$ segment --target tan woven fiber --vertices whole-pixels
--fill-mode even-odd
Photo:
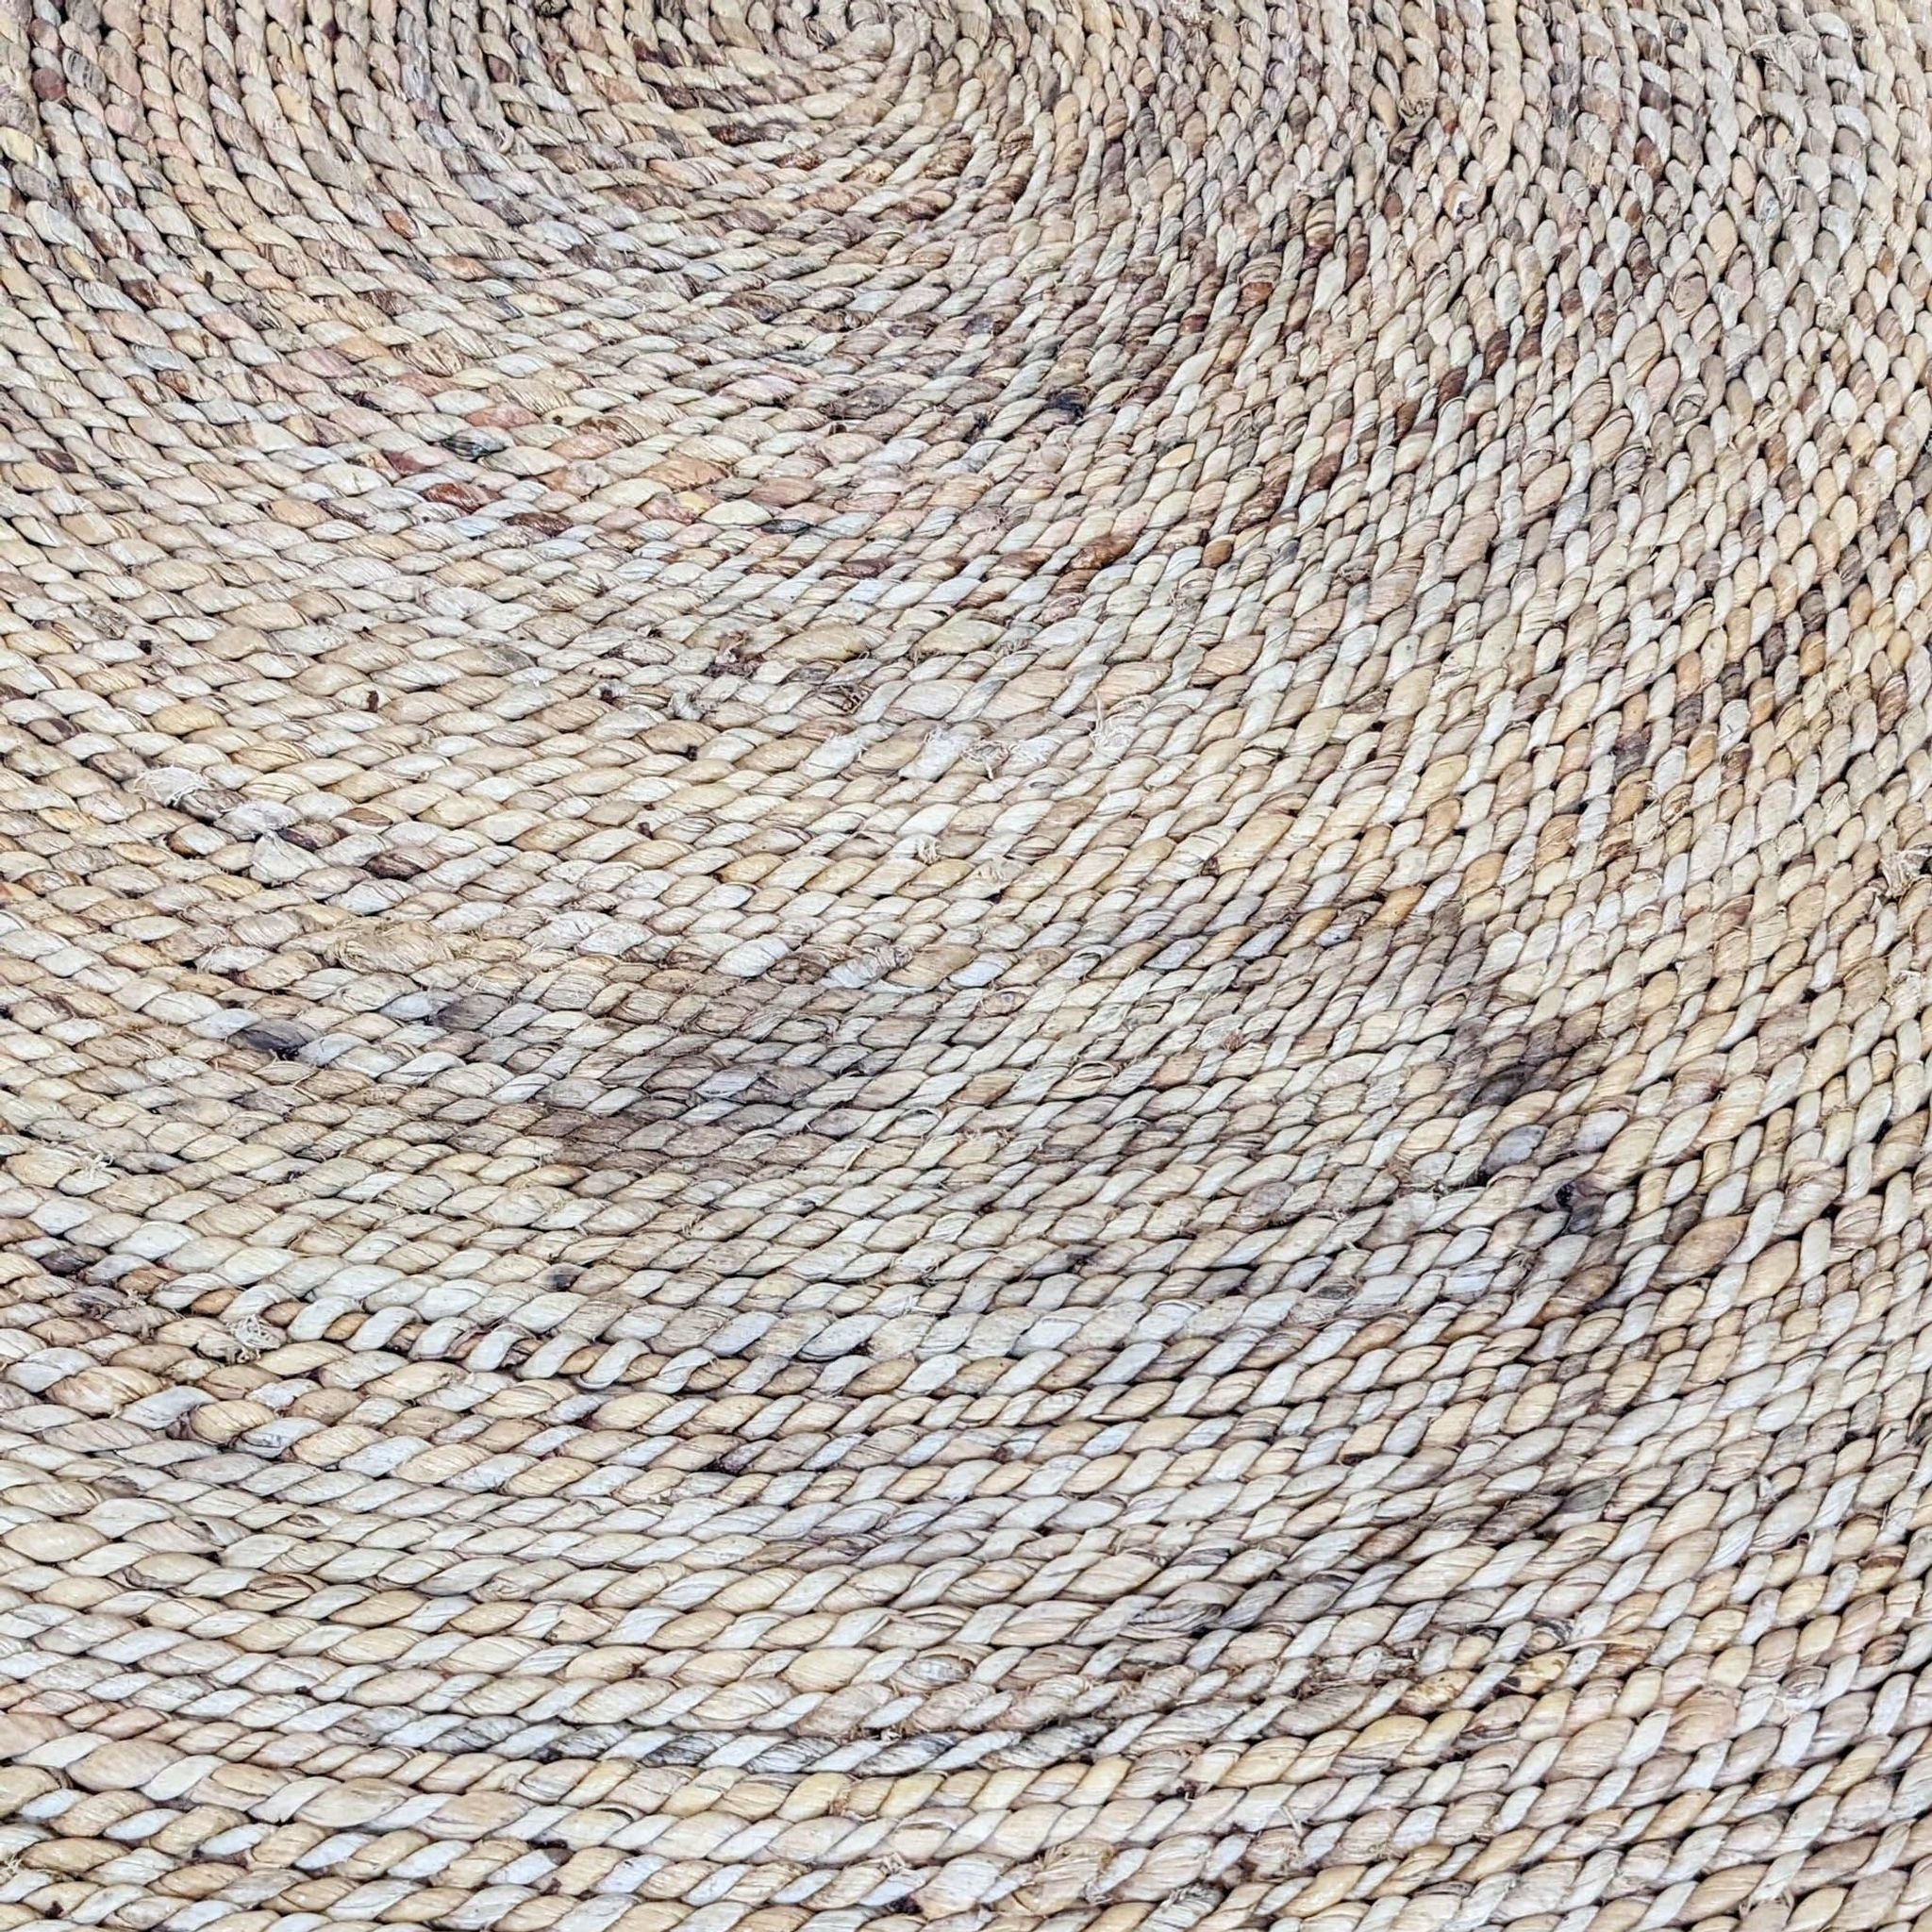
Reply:
[[[1926,1009],[1932,999],[1932,0],[0,0],[0,1925],[191,1932],[1932,1932],[1932,1255]]]

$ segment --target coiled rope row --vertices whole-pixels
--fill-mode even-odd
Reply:
[[[360,1922],[491,1932],[1831,1932],[1932,1925],[1926,1017],[1932,11],[1538,0],[6,0],[0,58],[0,1924],[267,1932]]]

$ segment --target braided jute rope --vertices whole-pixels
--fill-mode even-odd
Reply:
[[[1932,1926],[1932,1256],[1926,1009],[1932,999],[1932,3],[1477,0],[0,0],[0,1925],[284,1932],[368,1924],[479,1932],[1824,1932]]]

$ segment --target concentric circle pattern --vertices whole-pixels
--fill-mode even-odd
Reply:
[[[1932,1926],[1932,13],[1924,2],[1453,0],[0,0],[0,1925],[271,1932],[371,1923],[475,1932],[1823,1932]]]

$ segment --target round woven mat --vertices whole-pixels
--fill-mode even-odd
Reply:
[[[475,1932],[1839,1932],[1932,1925],[1932,1436],[1926,960],[1931,959],[1932,10],[1487,0],[0,0],[0,1925],[276,1932],[370,1923]]]

